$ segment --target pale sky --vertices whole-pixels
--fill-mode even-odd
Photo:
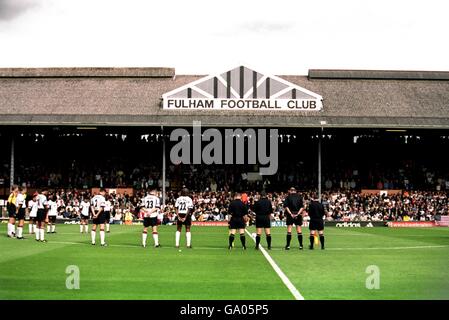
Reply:
[[[445,0],[312,0],[221,0],[165,0],[161,1],[117,0],[0,0],[0,67],[175,67],[177,74],[211,74],[227,70],[242,64],[263,72],[282,75],[289,74],[307,74],[308,69],[342,69],[449,70],[449,2]]]

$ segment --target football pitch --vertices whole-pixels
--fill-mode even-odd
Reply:
[[[246,238],[248,249],[243,251],[237,235],[234,250],[227,250],[228,232],[227,227],[202,227],[192,226],[192,249],[185,248],[185,234],[183,229],[180,251],[174,247],[175,226],[159,226],[160,248],[152,248],[153,240],[149,232],[147,248],[141,246],[141,226],[111,225],[111,233],[105,235],[109,247],[100,247],[97,233],[97,246],[90,245],[90,234],[79,234],[79,225],[57,225],[57,234],[46,234],[47,243],[36,242],[33,235],[27,235],[28,225],[24,228],[26,240],[11,239],[6,237],[6,224],[1,224],[0,229],[0,299],[124,299],[201,300],[242,299],[287,300],[295,297],[261,251],[254,250],[254,242],[247,233]],[[286,228],[272,228],[273,240],[273,250],[266,251],[288,280],[304,299],[449,299],[449,228],[326,228],[326,250],[308,250],[308,229],[304,228],[304,250],[298,250],[298,241],[293,233],[291,250],[284,251]],[[69,265],[79,269],[79,289],[67,289],[73,275]],[[255,228],[249,227],[249,233],[253,233]],[[260,243],[265,246],[265,236]],[[378,286],[372,287],[377,280]]]

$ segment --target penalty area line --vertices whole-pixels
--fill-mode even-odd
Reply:
[[[285,285],[289,290],[296,300],[304,300],[304,298],[293,284],[284,273],[268,253],[260,244],[259,248],[262,253],[266,259]],[[249,232],[245,228],[245,231],[255,243],[255,240]]]

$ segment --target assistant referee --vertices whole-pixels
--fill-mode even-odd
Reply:
[[[324,250],[324,240],[325,242],[324,233],[324,222],[323,217],[324,219],[326,213],[324,207],[320,202],[316,193],[313,193],[311,201],[308,207],[308,214],[310,218],[309,226],[310,234],[310,244],[309,249],[313,251],[314,240],[314,236],[318,230],[321,245],[321,249]]]
[[[245,219],[247,218],[248,213],[248,209],[242,201],[240,193],[236,193],[233,200],[229,205],[228,212],[231,216],[229,223],[230,234],[229,235],[229,251],[234,247],[234,240],[236,231],[238,228],[240,235],[240,239],[242,244],[242,248],[246,251],[246,242],[245,233],[246,223]]]
[[[289,250],[292,236],[291,232],[293,224],[295,224],[299,243],[299,249],[302,250],[303,248],[303,240],[302,231],[301,227],[303,223],[303,219],[302,214],[304,209],[304,205],[302,197],[297,193],[295,187],[290,187],[289,194],[284,201],[284,206],[286,214],[287,233],[285,250]]]
[[[254,204],[253,209],[256,215],[256,245],[255,249],[258,250],[259,248],[261,235],[263,228],[265,230],[267,245],[267,247],[270,251],[271,247],[271,214],[273,213],[273,209],[271,201],[267,197],[266,191],[261,191],[261,198]]]

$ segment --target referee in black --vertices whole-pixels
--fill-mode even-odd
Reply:
[[[234,244],[235,234],[237,229],[239,230],[241,243],[244,250],[246,250],[246,242],[245,233],[246,223],[245,219],[247,218],[248,213],[248,209],[246,205],[242,202],[240,193],[236,193],[228,208],[228,212],[231,216],[229,223],[230,234],[229,235],[229,251],[233,248]]]
[[[303,219],[302,214],[304,209],[304,205],[302,197],[297,193],[295,187],[290,187],[289,194],[284,201],[284,205],[286,217],[287,231],[285,251],[290,249],[291,237],[292,237],[291,232],[293,224],[295,224],[299,243],[299,249],[302,250],[303,248],[303,240],[302,231],[301,227],[303,223]]]
[[[264,189],[261,193],[261,198],[254,204],[253,209],[256,215],[256,245],[255,249],[258,251],[262,232],[262,229],[264,229],[266,235],[267,247],[270,251],[271,247],[271,214],[273,213],[273,209],[271,201],[267,197],[266,191],[265,193]]]
[[[308,214],[310,218],[309,226],[310,234],[310,244],[309,249],[313,251],[314,241],[314,236],[318,230],[321,245],[321,249],[324,250],[324,240],[325,242],[324,233],[324,223],[323,218],[326,213],[324,207],[319,200],[316,193],[312,193],[310,202],[308,208]]]

